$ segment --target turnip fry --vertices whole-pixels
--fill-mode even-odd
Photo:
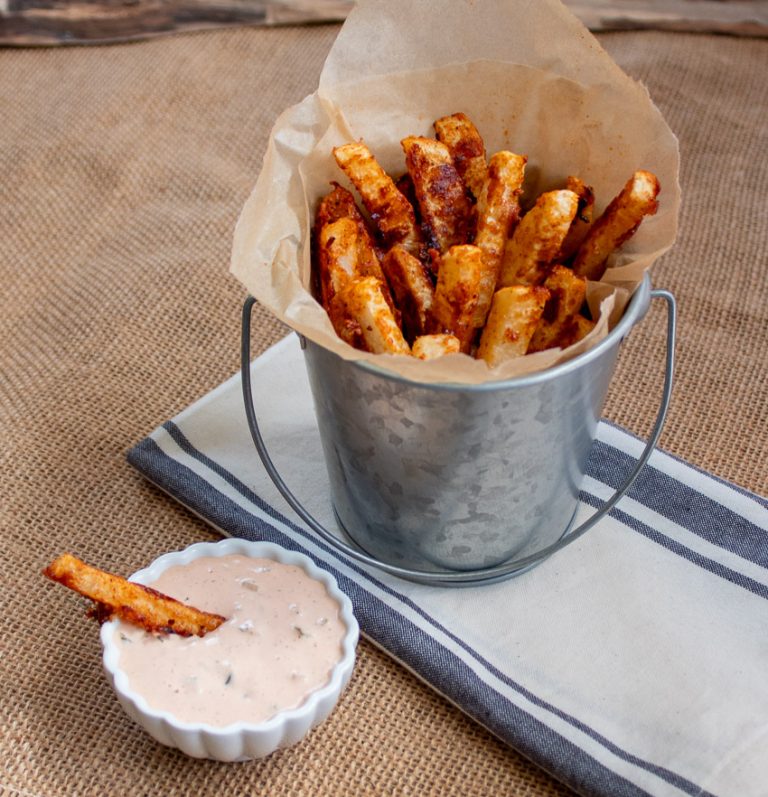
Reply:
[[[505,287],[517,284],[530,285],[542,284],[554,259],[558,254],[578,207],[578,197],[574,192],[564,189],[543,193],[537,200],[533,208],[525,214],[507,243],[502,263],[499,286]]]
[[[466,193],[464,184],[455,166],[449,150],[445,145],[436,140],[419,136],[409,136],[402,140],[407,169],[413,183],[420,211],[422,226],[429,235],[429,245],[442,253],[451,247],[465,242],[472,212],[472,205]]]
[[[434,296],[434,288],[425,268],[420,260],[407,252],[403,246],[395,245],[384,258],[382,265],[398,306],[402,314],[402,325],[406,338],[412,340],[418,336],[425,334]]]
[[[412,348],[412,352],[413,356],[424,360],[437,358],[448,354],[460,352],[460,340],[451,334],[428,334],[417,337],[414,342]]]
[[[42,571],[46,577],[65,586],[94,601],[99,605],[95,614],[101,621],[115,616],[150,632],[173,633],[183,636],[203,636],[223,623],[227,619],[217,614],[205,612],[184,604],[149,587],[131,582],[121,577],[91,567],[69,553],[64,553]]]
[[[317,260],[319,268],[322,301],[326,311],[334,296],[342,290],[351,279],[360,276],[358,243],[359,233],[357,224],[352,218],[344,218],[322,225],[317,236]]]
[[[373,277],[365,277],[352,280],[337,296],[345,304],[349,317],[359,324],[366,349],[373,353],[410,354],[410,348],[404,337],[392,311],[384,298],[381,281]]]
[[[499,276],[505,246],[510,232],[517,224],[520,212],[519,197],[522,191],[525,167],[528,157],[501,150],[491,157],[487,171],[487,177],[477,201],[477,231],[474,243],[483,251],[484,270],[473,323],[478,329],[484,325]]]
[[[561,348],[566,348],[576,343],[585,337],[595,328],[596,322],[591,320],[580,314],[577,314],[562,335],[558,343]]]
[[[592,226],[593,219],[595,198],[593,189],[576,176],[569,176],[566,181],[565,188],[577,194],[578,198],[578,208],[567,234],[562,244],[559,256],[557,258],[558,262],[566,262],[575,254]]]
[[[527,353],[529,343],[539,322],[546,302],[549,297],[549,291],[544,287],[516,285],[498,290],[494,295],[487,322],[480,339],[477,356],[487,362],[490,367],[495,367],[510,359],[523,356]]]
[[[456,167],[465,185],[476,199],[479,199],[486,177],[487,168],[485,147],[483,140],[477,129],[468,117],[462,113],[457,113],[434,121],[434,126],[438,139],[447,146],[453,158]]]
[[[660,184],[655,175],[646,171],[640,170],[635,172],[618,195],[612,201],[600,217],[595,221],[580,247],[573,262],[574,272],[591,280],[600,280],[605,271],[607,259],[612,252],[632,237],[645,216],[655,214],[658,206],[657,197],[660,191]]]
[[[483,253],[479,247],[472,245],[461,245],[452,247],[439,259],[438,278],[432,309],[431,331],[435,333],[449,333],[455,335],[461,343],[461,352],[470,353],[476,330],[473,324],[473,318],[479,294],[480,281],[483,273]]]
[[[318,230],[325,224],[334,222],[341,218],[350,218],[358,222],[363,222],[363,217],[359,210],[351,192],[336,183],[332,182],[333,189],[321,199],[318,205],[315,220],[315,225]]]
[[[419,250],[420,238],[415,219],[414,209],[403,194],[397,189],[392,179],[382,168],[364,142],[352,142],[333,149],[333,154],[339,166],[347,175],[359,193],[374,223],[378,228],[387,246],[401,242],[410,253],[417,255]]]
[[[564,266],[555,265],[544,283],[544,287],[550,291],[550,297],[545,305],[542,317],[536,329],[527,351],[530,353],[561,346],[571,338],[571,328],[584,302],[586,294],[586,279],[580,277]]]

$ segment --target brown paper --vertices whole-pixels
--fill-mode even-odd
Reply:
[[[281,115],[273,128],[259,179],[241,214],[234,236],[231,270],[253,296],[295,330],[346,359],[373,361],[392,372],[420,381],[472,383],[504,379],[542,369],[581,353],[606,335],[646,271],[674,242],[680,200],[677,141],[643,87],[621,71],[587,30],[557,0],[445,0],[419,4],[408,0],[363,0],[348,17],[326,61],[317,92]],[[661,184],[659,213],[644,221],[636,235],[612,258],[602,282],[589,286],[588,299],[600,311],[597,325],[588,337],[566,350],[550,350],[510,361],[495,369],[462,354],[425,362],[404,356],[374,355],[352,349],[337,337],[324,310],[310,294],[310,234],[314,208],[333,180],[351,188],[331,155],[332,147],[363,138],[384,168],[395,176],[405,171],[400,140],[408,135],[433,135],[433,120],[460,111],[467,113],[482,134],[488,154],[504,148],[528,155],[524,200],[531,202],[541,191],[561,187],[567,175],[576,174],[596,189],[596,213],[603,209],[637,168],[654,171]]]

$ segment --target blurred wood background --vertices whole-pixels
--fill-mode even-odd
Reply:
[[[0,46],[42,46],[76,44],[97,44],[138,39],[178,32],[238,25],[255,25],[308,24],[343,20],[353,4],[351,0],[0,0]],[[768,37],[768,2],[764,0],[565,0],[567,4],[592,31],[649,29],[715,33],[757,37]]]

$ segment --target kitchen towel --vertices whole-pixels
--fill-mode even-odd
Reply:
[[[660,451],[655,452],[628,495],[588,533],[534,569],[509,581],[466,588],[436,587],[407,582],[363,566],[338,553],[300,523],[269,480],[247,430],[239,373],[159,428],[129,451],[129,460],[143,475],[226,535],[273,541],[306,554],[333,573],[351,599],[363,633],[462,710],[579,793],[605,795],[766,795],[768,777],[768,502]],[[251,363],[257,416],[277,467],[305,505],[327,526],[334,527],[326,472],[298,338],[292,333]],[[577,523],[613,493],[643,448],[643,442],[617,427],[601,421],[583,485]]]

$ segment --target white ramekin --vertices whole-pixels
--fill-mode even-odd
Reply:
[[[223,727],[180,721],[167,712],[151,708],[143,697],[132,690],[119,662],[119,648],[115,641],[115,631],[120,621],[114,620],[104,623],[101,629],[104,669],[123,708],[130,717],[160,743],[180,749],[189,756],[224,761],[240,761],[264,757],[278,749],[294,745],[331,713],[352,674],[359,631],[349,598],[339,589],[333,576],[319,568],[306,556],[267,542],[253,542],[232,538],[216,542],[195,544],[183,550],[162,555],[149,566],[132,575],[130,580],[143,584],[151,584],[166,568],[187,563],[202,556],[222,556],[234,554],[268,558],[284,564],[299,566],[312,578],[324,584],[328,592],[339,604],[340,616],[347,629],[342,641],[342,657],[333,669],[328,683],[311,693],[300,706],[280,712],[265,722],[255,723],[240,722]]]

